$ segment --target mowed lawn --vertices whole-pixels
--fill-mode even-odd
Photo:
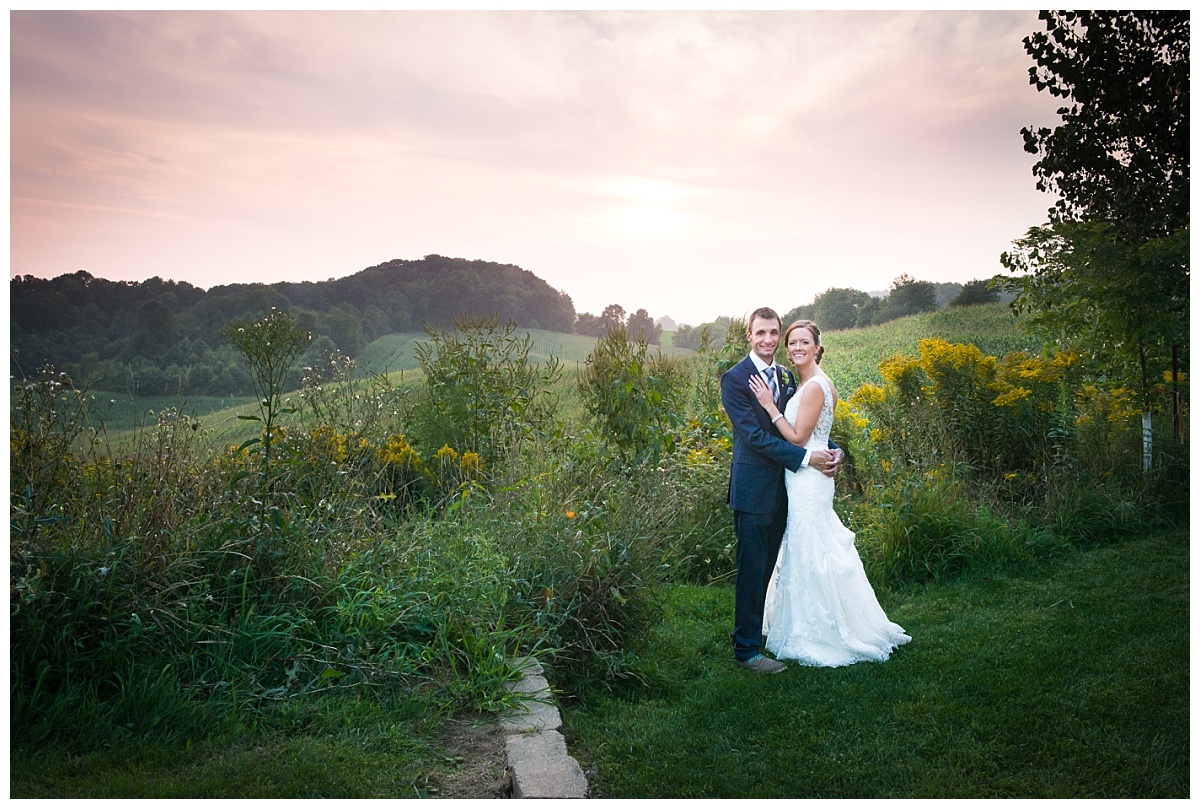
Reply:
[[[672,587],[664,596],[664,614],[643,654],[650,682],[566,707],[570,750],[590,771],[594,795],[604,798],[1185,798],[1189,796],[1189,537],[1184,531],[1072,551],[1019,573],[879,593],[886,611],[914,637],[887,662],[827,670],[793,666],[778,676],[755,676],[734,668],[728,647],[733,595],[730,587]]]

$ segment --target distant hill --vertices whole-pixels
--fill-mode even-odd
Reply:
[[[530,329],[572,333],[576,315],[570,296],[516,265],[431,255],[419,260],[391,260],[343,278],[319,282],[223,285],[204,290],[187,283],[152,278],[142,283],[109,281],[82,271],[47,280],[23,275],[10,279],[12,375],[18,379],[33,374],[47,363],[79,380],[91,378],[108,390],[139,390],[148,395],[185,393],[220,397],[248,392],[249,386],[236,351],[219,334],[230,321],[255,321],[273,307],[289,313],[314,337],[307,360],[334,349],[355,358],[375,339],[398,332],[419,331],[426,325],[449,326],[461,316],[486,315]]]

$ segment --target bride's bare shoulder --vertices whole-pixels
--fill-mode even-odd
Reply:
[[[837,388],[832,378],[822,372],[819,376],[823,377],[827,384],[835,403],[839,400],[839,396]]]

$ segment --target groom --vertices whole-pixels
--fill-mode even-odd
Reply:
[[[764,307],[752,312],[746,329],[751,351],[746,358],[723,374],[721,381],[722,404],[732,423],[733,451],[728,501],[733,511],[737,546],[737,575],[735,587],[735,626],[732,639],[739,667],[757,673],[779,673],[787,666],[760,654],[765,596],[776,562],[787,521],[787,496],[784,483],[784,469],[796,470],[809,465],[832,477],[841,459],[841,451],[831,442],[829,450],[807,451],[784,440],[762,406],[758,404],[749,385],[750,375],[757,375],[772,387],[781,413],[796,390],[796,382],[793,373],[774,364],[774,356],[781,338],[781,319],[774,310]]]

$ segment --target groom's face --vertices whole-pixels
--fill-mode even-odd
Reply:
[[[766,363],[770,364],[774,362],[774,356],[781,337],[781,325],[778,320],[755,317],[747,328],[747,334],[751,349],[756,355]]]

